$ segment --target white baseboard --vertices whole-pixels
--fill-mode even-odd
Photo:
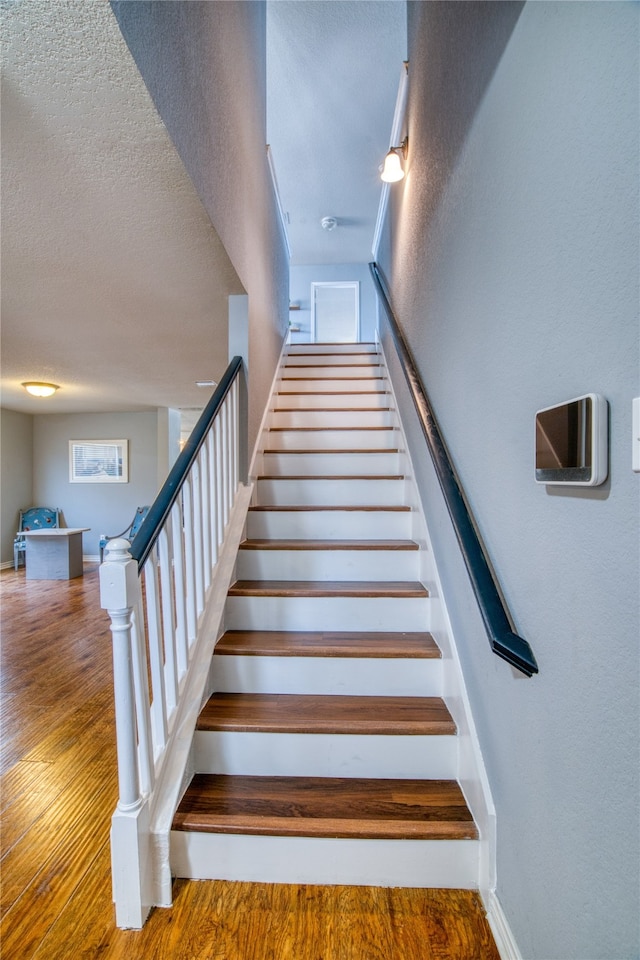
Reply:
[[[501,960],[523,960],[520,952],[502,907],[494,891],[490,891],[487,899],[483,898],[488,920]]]

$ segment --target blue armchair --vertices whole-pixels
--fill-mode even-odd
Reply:
[[[59,527],[60,508],[33,507],[19,511],[19,518],[18,531],[14,540],[14,569],[18,570],[20,558],[25,556],[26,546],[25,531]]]
[[[149,510],[149,505],[138,507],[132,521],[121,533],[111,536],[101,535],[99,542],[100,556],[100,563],[103,562],[104,549],[109,541],[120,537],[124,537],[131,542],[140,528]]]

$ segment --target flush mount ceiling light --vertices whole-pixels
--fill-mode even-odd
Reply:
[[[323,229],[329,232],[334,230],[337,227],[338,223],[337,219],[334,217],[327,217],[329,216],[321,218],[321,225]]]
[[[59,388],[59,386],[55,384],[42,382],[23,382],[22,385],[29,394],[36,397],[48,397],[53,395]]]
[[[405,138],[400,146],[390,148],[385,158],[381,174],[381,179],[385,182],[397,182],[404,178],[405,174],[403,168],[402,161],[406,155],[407,145],[407,138]]]

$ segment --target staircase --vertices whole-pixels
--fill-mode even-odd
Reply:
[[[441,654],[429,631],[432,601],[420,578],[420,549],[412,538],[413,518],[402,439],[380,354],[374,344],[302,344],[288,347],[274,397],[247,524],[225,610],[225,630],[216,647],[212,668],[212,695],[201,711],[193,747],[194,776],[175,815],[171,835],[171,863],[174,876],[252,881],[430,887],[477,887],[479,854],[478,831],[458,783],[458,741],[455,724],[442,698],[443,679]]]

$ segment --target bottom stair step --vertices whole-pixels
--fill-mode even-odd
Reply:
[[[175,815],[173,826],[174,831],[195,831],[203,833],[339,838],[406,839],[436,840],[441,839],[477,839],[477,830],[458,784],[453,781],[334,778],[258,777],[196,774]]]

